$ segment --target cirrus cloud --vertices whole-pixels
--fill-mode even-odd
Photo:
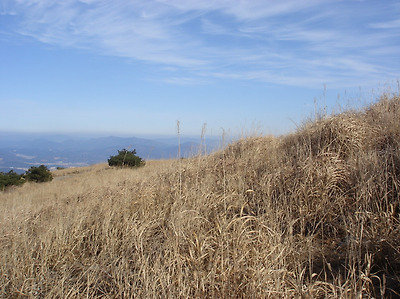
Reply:
[[[313,86],[322,82],[336,86],[346,86],[368,81],[384,80],[399,75],[400,66],[395,57],[400,49],[398,42],[400,23],[395,17],[395,1],[389,1],[385,9],[370,2],[313,0],[309,1],[233,1],[221,0],[212,1],[182,0],[116,1],[67,0],[63,1],[45,0],[6,1],[1,6],[1,15],[8,15],[13,23],[14,33],[30,37],[44,43],[62,47],[85,49],[99,54],[123,57],[161,66],[182,69],[185,73],[191,72],[194,78],[228,78],[238,80],[256,80],[275,84]],[[182,82],[182,80],[163,78],[164,82]],[[393,15],[393,20],[387,22],[388,14]],[[183,82],[190,83],[194,79],[186,78]]]

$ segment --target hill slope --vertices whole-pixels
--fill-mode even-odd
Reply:
[[[311,297],[315,298],[396,297],[400,292],[400,194],[400,97],[391,98],[383,97],[378,103],[361,112],[348,112],[305,125],[295,133],[280,138],[264,137],[243,139],[212,155],[173,161],[150,161],[145,167],[133,170],[108,168],[103,164],[85,172],[65,175],[63,179],[40,185],[28,185],[0,195],[1,206],[0,219],[0,297],[23,296],[53,298],[101,297],[176,298],[210,297],[215,298],[276,298]]]

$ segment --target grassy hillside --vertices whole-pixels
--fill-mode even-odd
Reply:
[[[200,298],[356,298],[400,296],[400,121],[400,97],[382,97],[378,103],[360,112],[348,112],[306,124],[295,133],[278,138],[262,137],[243,139],[212,155],[172,161],[149,161],[145,167],[137,169],[111,169],[102,164],[91,168],[59,171],[53,183],[29,184],[0,195],[0,297],[41,298]]]

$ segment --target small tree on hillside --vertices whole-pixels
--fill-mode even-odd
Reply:
[[[7,173],[0,172],[0,190],[6,190],[4,189],[10,186],[15,185],[17,185],[15,186],[21,185],[25,182],[22,174],[18,174],[16,173],[12,170],[11,170]]]
[[[25,177],[28,181],[39,182],[47,182],[52,180],[53,178],[51,173],[45,165],[41,165],[38,167],[32,167],[26,172]]]
[[[110,160],[109,158],[108,161],[109,166],[113,166],[126,167],[124,166],[131,167],[136,167],[143,166],[145,165],[145,161],[143,159],[136,155],[136,151],[135,149],[131,151],[124,149],[122,150],[118,150],[118,155],[114,156],[110,156]]]

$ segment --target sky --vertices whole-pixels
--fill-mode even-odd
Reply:
[[[372,101],[383,91],[398,91],[398,81],[400,77],[400,2],[396,0],[309,0],[305,1],[293,0],[112,0],[0,0],[0,131],[15,132],[92,133],[111,135],[175,135],[179,120],[181,134],[198,135],[206,128],[206,134],[283,134],[293,131],[318,110],[337,111],[344,107]]]

